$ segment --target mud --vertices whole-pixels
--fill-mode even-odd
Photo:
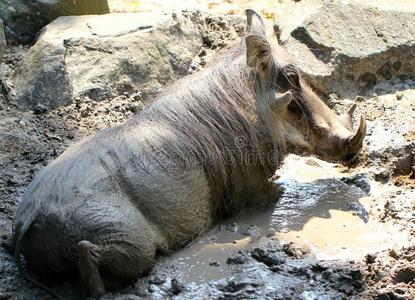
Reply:
[[[149,274],[120,290],[106,294],[102,299],[163,299],[167,298],[188,299],[415,299],[415,169],[415,83],[412,79],[405,78],[385,83],[368,92],[371,96],[352,99],[339,99],[333,94],[326,101],[339,112],[346,111],[350,104],[356,102],[358,106],[357,113],[364,113],[368,120],[368,135],[362,156],[350,167],[325,162],[312,157],[289,156],[276,177],[275,183],[284,188],[284,194],[279,201],[266,209],[252,210],[218,223],[187,247],[169,255],[161,256]],[[24,280],[13,262],[10,243],[12,220],[23,192],[35,174],[74,142],[103,128],[122,122],[144,107],[135,97],[120,97],[111,101],[93,102],[87,99],[76,99],[74,104],[50,112],[40,107],[33,112],[25,112],[17,108],[14,101],[14,87],[11,79],[15,66],[27,49],[20,46],[8,49],[0,68],[0,299],[51,299],[48,294]],[[53,288],[57,293],[68,299],[87,299],[78,281],[61,283]],[[202,64],[199,58],[194,67],[199,68]]]

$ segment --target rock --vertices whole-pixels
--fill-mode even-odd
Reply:
[[[278,252],[267,251],[263,249],[259,248],[256,248],[251,251],[251,255],[256,261],[261,262],[270,267],[270,266],[279,265],[285,262],[285,258]]]
[[[228,258],[226,262],[229,265],[238,265],[247,263],[249,259],[248,258],[246,255],[242,254],[238,254],[238,255],[231,257]]]
[[[300,26],[294,29],[286,42],[286,48],[304,75],[312,84],[317,89],[328,94],[334,92],[343,97],[353,97],[364,92],[378,83],[406,75],[415,76],[415,41],[413,37],[415,33],[415,12],[383,11],[373,7],[365,7],[355,4],[342,4],[338,3],[325,6],[312,15]]]
[[[226,224],[224,228],[226,228],[224,229],[230,232],[236,232],[238,231],[238,227],[237,223],[233,222],[235,223],[230,224]]]
[[[32,41],[40,29],[47,24],[60,16],[71,15],[83,15],[102,14],[109,13],[109,9],[107,0],[97,0],[93,1],[87,0],[37,0],[33,1],[19,0],[2,0],[0,3],[0,18],[2,18],[5,24],[5,28],[6,36],[9,41],[28,43]]]
[[[1,19],[0,20],[0,63],[1,63],[4,52],[7,45],[6,43],[6,39],[5,37],[3,23]]]
[[[415,96],[415,90],[411,89],[401,91],[402,95],[402,99],[397,101],[395,93],[382,95],[375,99],[368,99],[365,111],[365,115],[372,116],[373,120],[368,122],[368,133],[365,140],[370,163],[375,166],[377,165],[376,170],[380,167],[388,170],[388,176],[384,175],[377,170],[373,173],[381,181],[386,179],[390,176],[401,175],[409,175],[415,163],[415,103],[413,100]]]
[[[349,185],[355,186],[362,190],[365,194],[368,194],[369,193],[371,189],[370,182],[367,176],[368,175],[361,173],[363,174],[357,174],[350,177],[342,177],[340,180],[346,184]]]
[[[157,276],[157,275],[155,276],[150,278],[148,281],[150,284],[159,285],[161,285],[165,283],[166,281],[167,280],[163,277]]]
[[[176,280],[178,279],[172,279],[171,282],[171,286],[169,291],[172,295],[176,296],[181,293],[181,292],[184,288],[184,285],[181,283]]]
[[[253,236],[257,234],[260,230],[256,225],[252,224],[251,225],[250,224],[243,233],[243,235],[248,236]]]
[[[358,94],[355,98],[355,101],[360,102],[364,101],[364,97],[359,95]]]
[[[376,258],[376,254],[370,253],[365,256],[365,260],[367,264],[373,264],[375,262]]]
[[[289,256],[298,259],[302,258],[306,255],[309,254],[311,250],[306,246],[305,245],[301,245],[290,242],[291,243],[284,244],[282,248],[285,253]]]
[[[137,94],[146,105],[152,96],[168,83],[188,74],[193,59],[197,56],[204,44],[207,17],[196,11],[162,16],[149,13],[131,14],[111,14],[95,16],[60,17],[45,27],[43,34],[18,65],[14,80],[17,102],[21,107],[32,108],[39,104],[51,109],[71,103],[73,98],[87,98],[97,101],[112,99],[121,95],[136,101]],[[237,35],[230,24],[236,20],[243,24],[243,18],[230,16],[221,18],[224,24],[221,28]]]
[[[214,260],[212,261],[210,261],[209,264],[210,266],[219,267],[220,265],[220,263]]]
[[[399,93],[398,91],[395,95],[397,100],[401,100],[403,97],[403,93],[399,91]]]
[[[48,109],[43,105],[41,104],[39,104],[34,107],[34,112],[35,114],[39,114],[46,113]]]
[[[373,172],[375,180],[380,182],[385,183],[389,180],[391,175],[388,170],[384,168],[379,168],[381,169],[376,170]]]

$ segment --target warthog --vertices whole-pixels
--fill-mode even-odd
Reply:
[[[281,47],[276,44],[272,46],[266,39],[263,21],[254,11],[247,10],[247,35],[238,43],[227,49],[214,60],[211,66],[172,85],[147,108],[122,125],[105,130],[76,144],[40,172],[32,182],[19,207],[14,224],[15,258],[21,270],[20,260],[22,254],[32,269],[43,275],[79,275],[91,295],[100,296],[114,282],[122,283],[136,278],[151,267],[158,251],[168,253],[188,243],[220,217],[227,216],[247,207],[265,205],[278,199],[280,192],[270,180],[286,153],[304,151],[328,160],[349,160],[355,157],[361,148],[365,134],[365,121],[363,117],[356,133],[352,133],[352,109],[348,115],[338,116],[308,87],[292,64],[287,63]]]

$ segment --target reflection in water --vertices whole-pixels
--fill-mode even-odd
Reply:
[[[311,182],[298,182],[293,179],[283,179],[276,182],[284,188],[284,193],[282,197],[279,201],[272,215],[271,226],[275,228],[287,228],[291,230],[301,230],[306,222],[313,217],[327,218],[331,217],[329,211],[333,209],[344,211],[352,211],[361,218],[364,222],[368,222],[368,213],[359,201],[359,199],[367,194],[359,187],[352,185],[345,184],[340,179],[324,179]]]

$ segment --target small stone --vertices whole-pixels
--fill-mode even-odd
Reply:
[[[80,109],[80,116],[83,118],[88,117],[90,114],[90,110],[88,106],[84,105],[82,105]]]
[[[229,265],[237,265],[246,263],[248,260],[248,258],[244,255],[238,255],[234,257],[229,257],[226,262]]]
[[[97,112],[102,113],[107,113],[109,111],[108,108],[104,107],[99,107],[97,110]]]
[[[158,276],[155,276],[151,278],[147,281],[151,284],[156,285],[161,285],[165,283],[166,281],[166,279]]]
[[[259,248],[255,248],[255,249],[251,251],[251,255],[256,261],[261,262],[268,266],[280,265],[281,264],[285,262],[285,258],[280,255],[278,255],[278,252],[275,252],[267,251],[263,249]]]
[[[340,180],[346,184],[351,185],[357,186],[359,188],[364,192],[367,194],[369,193],[371,188],[370,186],[370,182],[366,174],[360,173],[362,174],[357,174],[353,176],[349,177],[344,177],[340,179]]]
[[[399,256],[395,249],[391,249],[389,252],[389,256],[395,259],[398,259],[399,257]]]
[[[34,108],[33,112],[35,113],[33,114],[39,114],[46,113],[48,110],[49,109],[45,106],[41,104],[37,104]]]
[[[208,263],[210,264],[208,265],[212,266],[217,267],[221,265],[216,261],[212,261]]]
[[[395,95],[397,100],[401,100],[403,97],[403,93],[401,92],[397,92]]]
[[[141,101],[137,101],[139,102],[135,102],[131,103],[129,107],[128,107],[131,112],[136,113],[142,110],[143,110],[144,106],[142,105]]]
[[[304,245],[300,245],[290,242],[292,243],[284,244],[282,250],[289,256],[293,257],[297,259],[303,258],[305,255],[309,254],[311,250],[306,246]]]
[[[231,224],[227,224],[225,227],[226,230],[230,232],[237,232],[238,230],[238,228],[237,223],[233,223]]]
[[[375,180],[381,182],[385,183],[389,180],[390,176],[389,171],[385,169],[381,169],[374,172],[374,176]]]
[[[10,185],[14,185],[18,184],[18,180],[15,178],[17,177],[11,176],[7,179],[7,184]]]
[[[364,101],[364,97],[359,95],[355,97],[355,101],[361,102]]]
[[[366,263],[370,264],[374,263],[376,258],[376,254],[367,254],[365,258],[366,259]]]
[[[244,231],[243,235],[248,236],[252,236],[258,233],[258,231],[259,231],[257,226],[252,224],[253,225],[249,225],[247,229]]]
[[[177,279],[172,279],[171,282],[171,287],[169,291],[174,295],[177,295],[183,290],[184,286],[184,285],[178,282]]]
[[[200,57],[208,55],[207,54],[206,49],[202,49],[198,55]]]

